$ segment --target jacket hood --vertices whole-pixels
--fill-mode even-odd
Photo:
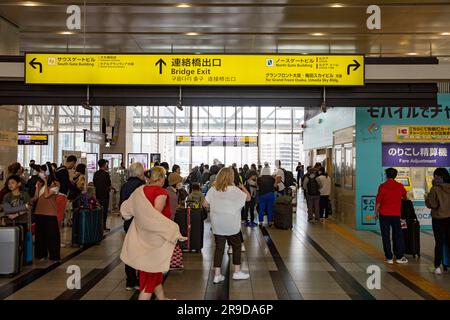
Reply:
[[[450,183],[446,183],[442,184],[436,187],[442,190],[444,192],[450,195]]]

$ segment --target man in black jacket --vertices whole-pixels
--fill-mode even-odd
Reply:
[[[95,187],[95,191],[97,200],[103,208],[103,213],[104,231],[110,231],[110,229],[106,228],[107,217],[109,209],[109,199],[111,187],[111,181],[109,172],[108,161],[104,159],[100,159],[98,162],[99,170],[95,172],[93,179],[93,183]]]
[[[126,183],[121,188],[120,192],[119,209],[123,202],[127,200],[136,189],[145,184],[144,168],[142,164],[138,162],[132,163],[129,168],[129,177]],[[126,282],[126,290],[130,291],[134,289],[139,290],[139,282],[137,276],[137,271],[133,268],[125,264]],[[125,232],[127,232],[132,221],[131,219],[124,221],[124,228]]]

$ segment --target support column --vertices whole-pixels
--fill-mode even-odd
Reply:
[[[0,55],[19,55],[19,32],[18,27],[1,17],[0,18]],[[3,176],[0,176],[0,184],[2,187],[7,177],[7,167],[13,162],[17,161],[17,154],[18,150],[17,145],[17,140],[9,142],[0,143],[0,174],[3,172]],[[18,116],[19,106],[0,106],[0,112],[2,119],[0,122],[0,135],[6,134],[17,133],[18,129]],[[21,164],[27,168],[28,164]]]

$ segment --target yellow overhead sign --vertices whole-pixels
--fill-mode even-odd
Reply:
[[[174,54],[57,54],[37,54],[32,53],[26,54],[25,65],[25,83],[30,84],[70,84],[115,85],[224,85],[303,86],[364,86],[364,56],[360,55],[230,55],[223,54],[213,55]]]

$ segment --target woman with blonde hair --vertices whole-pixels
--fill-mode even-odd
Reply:
[[[121,209],[122,216],[127,220],[134,216],[134,218],[127,233],[121,255],[122,260],[128,265],[140,271],[139,272],[140,289],[139,300],[150,300],[154,292],[158,300],[168,300],[165,296],[162,284],[163,278],[163,272],[168,272],[170,265],[170,261],[175,245],[179,239],[181,241],[187,240],[180,233],[178,225],[170,219],[171,215],[170,201],[168,193],[163,187],[165,182],[166,174],[166,170],[162,167],[157,166],[146,172],[146,177],[148,180],[148,185],[142,186],[132,193],[131,197],[122,204]]]
[[[216,246],[214,258],[214,266],[215,270],[214,283],[218,283],[226,279],[221,273],[221,267],[226,240],[233,249],[233,260],[234,270],[233,279],[238,280],[248,279],[250,275],[241,271],[241,237],[240,233],[241,221],[241,209],[251,197],[249,193],[241,183],[237,186],[234,185],[234,172],[232,167],[227,167],[220,170],[213,185],[206,195],[204,205],[206,207],[210,207],[210,215],[212,228],[215,239]]]

